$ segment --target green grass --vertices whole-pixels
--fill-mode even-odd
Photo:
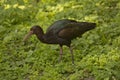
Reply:
[[[56,0],[50,1],[52,0],[42,0],[38,3],[33,2],[32,0],[28,2],[27,0],[25,2],[21,0],[4,2],[4,0],[3,0],[1,1],[0,2],[0,33],[0,80],[118,80],[120,79],[119,75],[120,71],[120,19],[120,1],[116,0],[104,1],[106,0],[87,0],[83,1],[75,0],[62,0],[60,1]],[[38,24],[46,31],[47,27],[53,23],[55,21],[61,19],[65,19],[65,18],[69,19],[73,19],[79,21],[96,22],[97,26],[95,29],[85,33],[81,38],[78,38],[72,41],[73,50],[75,58],[75,65],[72,65],[71,61],[71,57],[69,49],[65,46],[63,52],[64,50],[63,58],[61,63],[58,63],[59,55],[59,46],[57,45],[50,45],[41,43],[36,37],[37,36],[32,36],[26,43],[22,42],[23,38],[27,33],[32,25]],[[12,7],[16,4],[18,4],[17,8]],[[24,6],[26,8],[19,8],[20,6]],[[11,6],[6,9],[7,5]]]

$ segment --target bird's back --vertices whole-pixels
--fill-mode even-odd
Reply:
[[[62,19],[64,20],[59,20],[55,22],[47,29],[46,33],[51,33],[49,32],[54,33],[56,34],[59,30],[63,29],[66,25],[67,25],[71,23],[76,23],[76,21],[74,20]]]

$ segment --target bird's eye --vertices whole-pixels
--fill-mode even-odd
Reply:
[[[30,31],[33,31],[33,28],[31,28]]]

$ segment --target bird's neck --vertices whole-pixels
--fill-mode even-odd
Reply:
[[[37,38],[41,41],[41,42],[46,43],[44,37],[45,33],[44,35],[44,32],[40,32],[36,33]]]

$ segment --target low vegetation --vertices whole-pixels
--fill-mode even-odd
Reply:
[[[120,25],[120,1],[118,0],[82,0],[15,0],[1,0],[0,3],[0,80],[120,80]],[[95,29],[85,33],[82,37],[83,38],[78,38],[72,41],[72,43],[74,51],[75,61],[75,65],[72,65],[70,56],[71,56],[69,51],[67,47],[64,47],[64,52],[63,59],[61,63],[58,63],[59,53],[59,46],[57,45],[49,45],[41,43],[36,37],[37,36],[32,36],[25,44],[22,40],[26,33],[28,32],[32,25],[39,24],[37,25],[41,25],[45,32],[48,26],[49,26],[55,21],[62,19],[67,19],[65,18],[85,22],[83,21],[90,22],[94,22],[98,25]]]

